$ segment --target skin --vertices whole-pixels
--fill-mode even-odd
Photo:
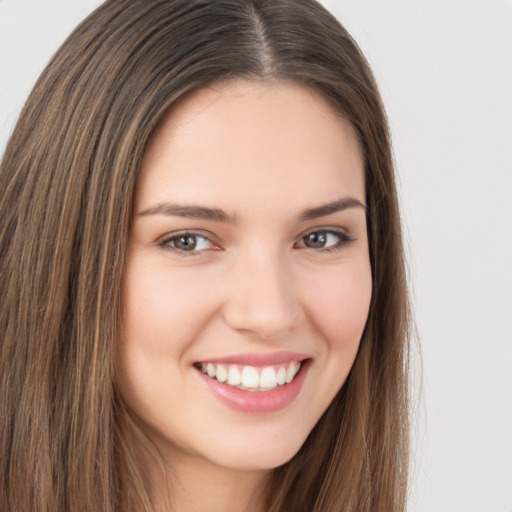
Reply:
[[[172,472],[172,495],[178,511],[223,511],[262,510],[258,490],[271,469],[290,461],[342,386],[352,366],[368,314],[372,288],[365,214],[364,160],[353,128],[318,94],[291,83],[231,81],[192,93],[167,114],[150,140],[144,157],[137,192],[126,267],[122,338],[119,349],[119,389],[128,406],[139,417],[145,433],[159,449]],[[214,396],[202,381],[194,363],[241,353],[266,354],[284,350],[304,353],[312,360],[301,390],[293,402],[280,411],[269,413],[250,413],[233,410]],[[167,203],[222,209],[233,221],[189,218],[158,212],[155,206]],[[362,203],[308,220],[301,217],[302,211],[349,198]],[[188,252],[176,246],[176,236],[185,230],[198,236],[195,250]],[[326,235],[324,247],[311,246],[307,233],[324,233],[330,229],[343,233]],[[155,475],[155,496],[161,495],[163,482]]]

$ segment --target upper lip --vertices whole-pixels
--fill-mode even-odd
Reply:
[[[222,364],[220,363],[230,364],[235,364],[247,366],[269,366],[296,361],[300,362],[311,357],[306,354],[287,351],[279,351],[281,352],[269,353],[247,353],[235,354],[223,357],[211,358],[205,359],[199,362]]]

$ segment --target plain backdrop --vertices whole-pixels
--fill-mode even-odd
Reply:
[[[373,67],[389,115],[401,193],[411,281],[423,371],[420,367],[419,349],[414,351],[414,453],[410,512],[512,512],[512,2],[503,0],[466,1],[414,0],[324,0],[324,4],[338,17],[358,42]],[[0,0],[0,154],[21,108],[38,74],[73,27],[101,2],[97,0]]]

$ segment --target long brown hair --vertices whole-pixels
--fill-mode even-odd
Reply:
[[[0,174],[2,188],[0,210],[0,510],[21,512],[92,511],[110,512],[151,510],[145,471],[127,439],[135,426],[129,419],[115,386],[115,349],[119,334],[123,268],[132,210],[132,199],[143,152],[152,131],[169,108],[187,93],[217,81],[241,78],[248,80],[286,80],[311,88],[323,95],[356,130],[364,153],[373,293],[369,316],[356,361],[347,381],[294,459],[273,471],[267,491],[268,511],[321,512],[405,511],[408,461],[408,308],[400,224],[389,135],[384,111],[371,71],[354,41],[330,13],[312,0],[107,0],[72,33],[40,77],[24,108],[4,154]]]

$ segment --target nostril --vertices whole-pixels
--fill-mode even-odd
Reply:
[[[292,304],[278,304],[269,302],[261,305],[255,303],[249,304],[248,302],[242,303],[233,299],[231,303],[226,305],[223,312],[224,319],[230,328],[242,334],[253,336],[263,340],[270,340],[279,338],[292,332],[300,322],[301,317],[299,307]]]
[[[268,248],[264,252],[260,246],[257,251],[253,251],[245,257],[241,256],[234,268],[227,286],[228,296],[223,308],[223,317],[228,326],[240,333],[268,341],[278,339],[292,332],[300,322],[301,316],[300,303],[295,292],[296,280],[290,273],[290,268],[280,255]]]

